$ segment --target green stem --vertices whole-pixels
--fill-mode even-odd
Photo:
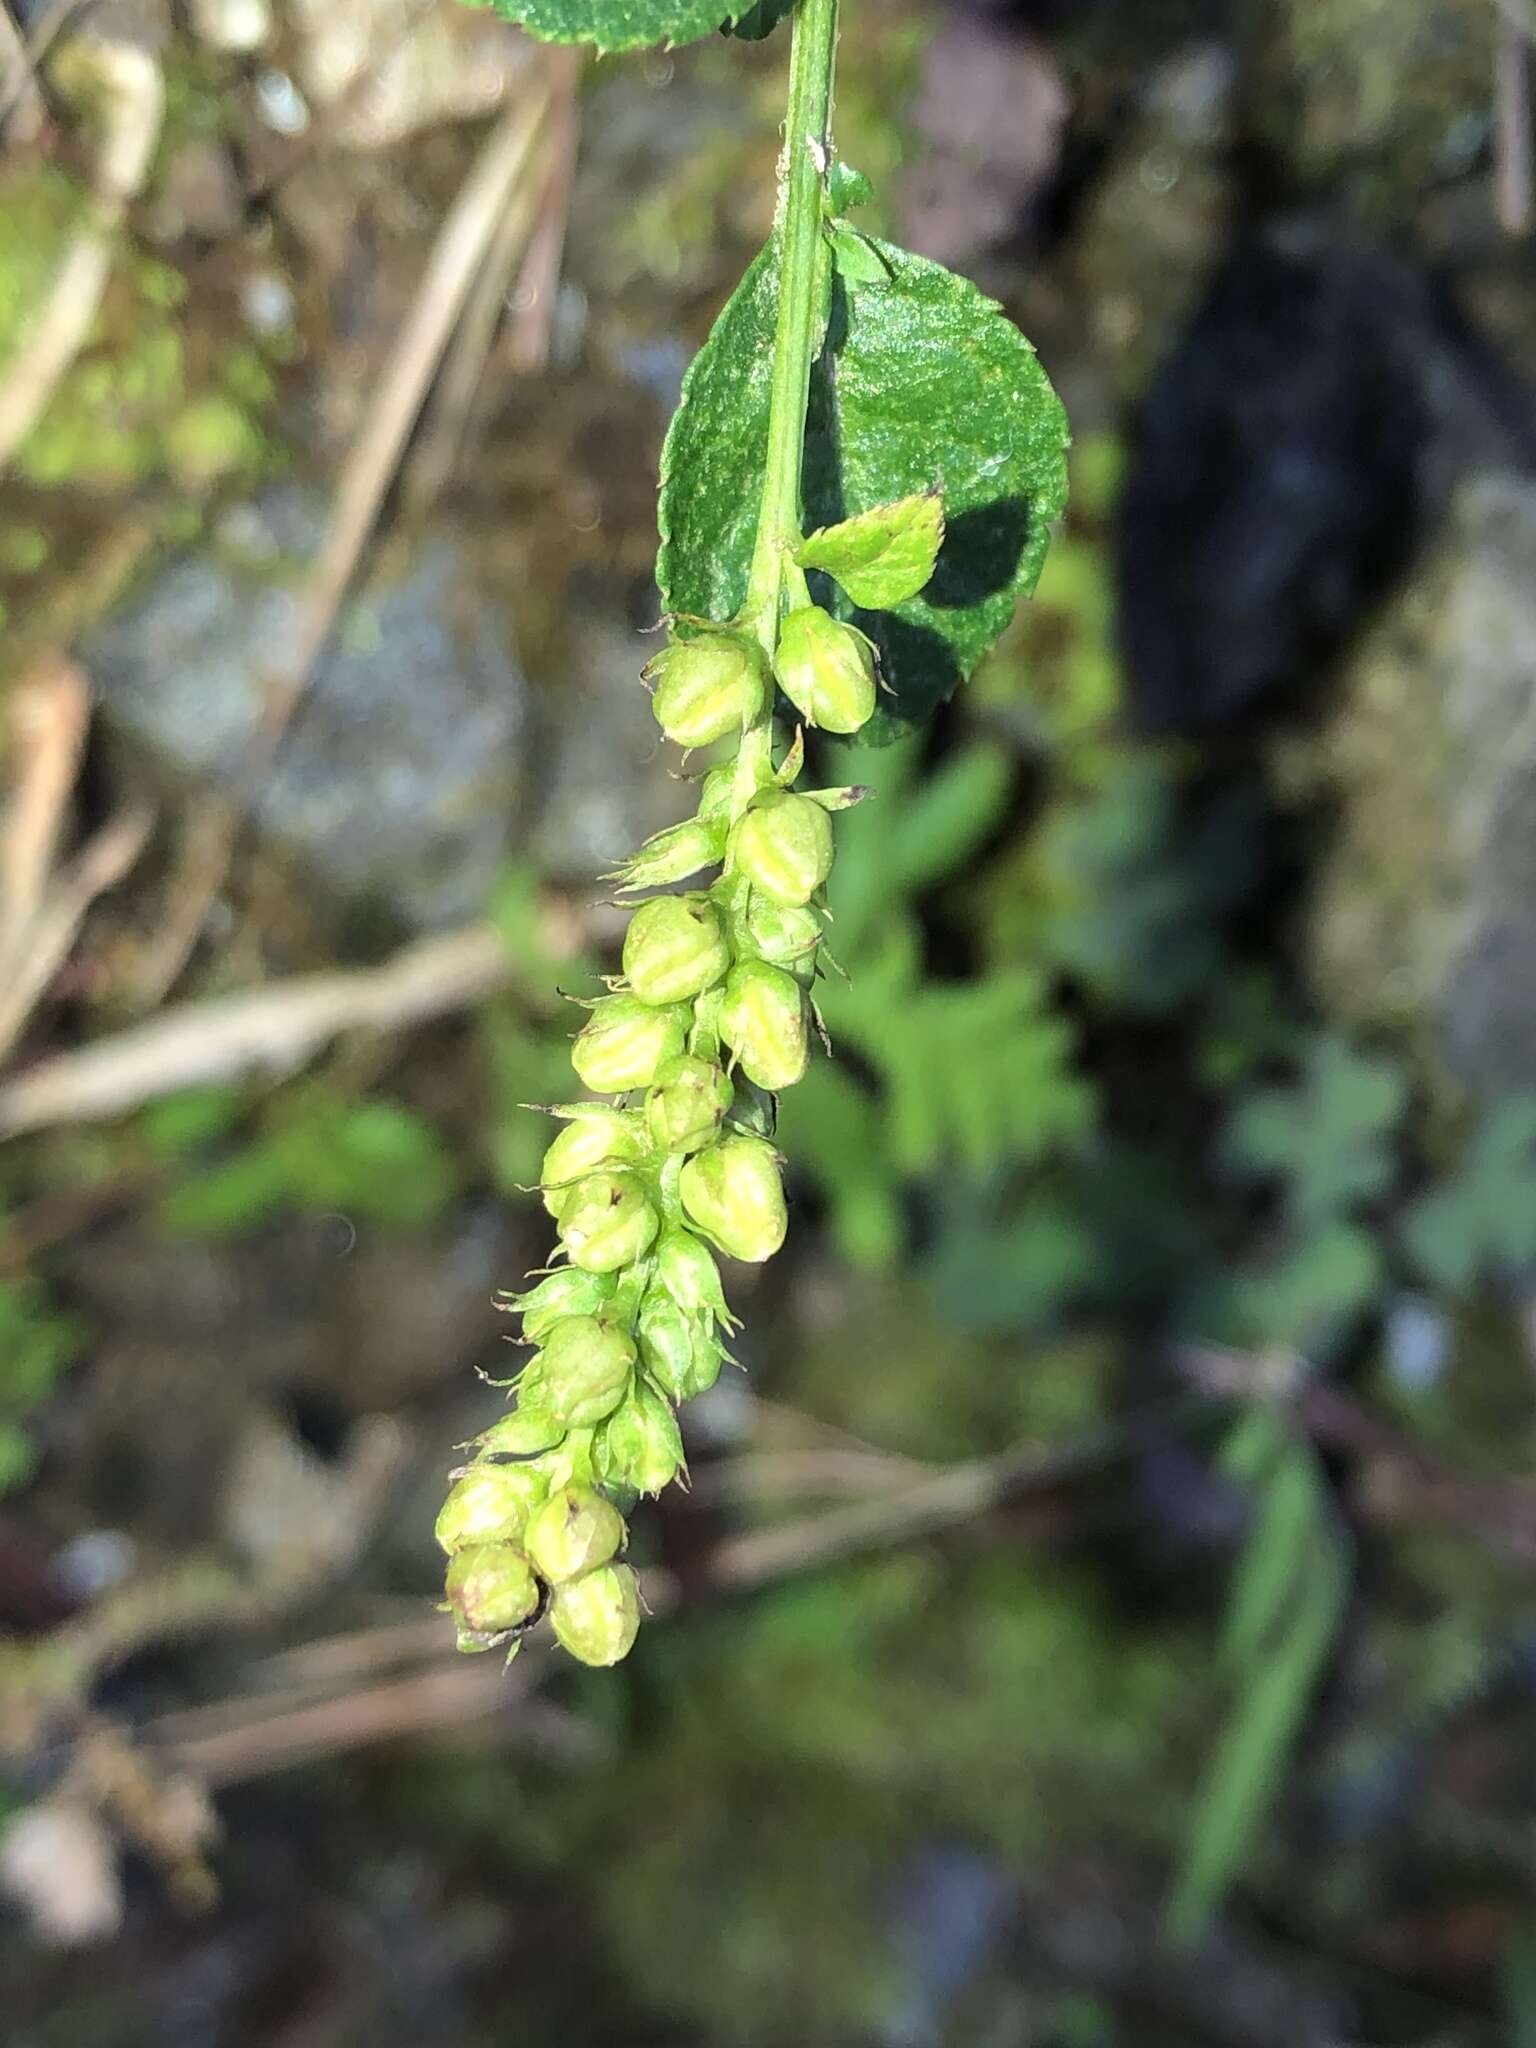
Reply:
[[[811,372],[820,334],[826,249],[822,232],[825,173],[830,154],[832,93],[838,32],[839,0],[801,0],[794,22],[780,195],[781,277],[764,487],[745,616],[772,656],[786,576],[797,577],[791,554],[801,538],[803,451]]]

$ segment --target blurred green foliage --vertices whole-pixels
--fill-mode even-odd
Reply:
[[[26,1428],[29,1418],[48,1398],[63,1373],[78,1359],[86,1338],[80,1319],[56,1307],[41,1284],[31,1280],[0,1281],[0,1497],[26,1479],[32,1471],[35,1453]]]
[[[1008,757],[1000,747],[976,742],[925,775],[912,742],[885,749],[841,748],[836,755],[836,777],[868,787],[871,797],[842,819],[839,858],[830,892],[830,946],[840,973],[822,984],[817,998],[835,1049],[782,1103],[780,1128],[785,1151],[825,1188],[838,1247],[854,1265],[889,1266],[903,1249],[900,1191],[908,1181],[952,1164],[980,1174],[1005,1159],[1036,1160],[1082,1135],[1091,1115],[1091,1094],[1074,1072],[1071,1027],[1050,1007],[1048,982],[1025,966],[948,982],[927,973],[916,905],[922,895],[967,866],[1002,820],[1012,779]],[[850,1068],[856,1061],[872,1079],[869,1087]]]
[[[1230,1431],[1222,1450],[1219,1466],[1252,1497],[1249,1534],[1232,1576],[1220,1651],[1235,1697],[1193,1812],[1168,1904],[1168,1931],[1177,1942],[1193,1941],[1202,1932],[1247,1858],[1277,1788],[1342,1620],[1349,1587],[1349,1560],[1315,1449],[1273,1409],[1255,1408]]]
[[[17,456],[17,475],[34,485],[112,490],[163,478],[192,489],[229,477],[250,477],[274,465],[277,451],[263,424],[277,393],[272,348],[245,335],[217,337],[187,323],[187,280],[179,269],[123,240],[89,342],[72,364]],[[15,351],[88,207],[85,197],[61,172],[46,164],[13,173],[0,184],[0,367]]]
[[[915,1990],[892,1915],[903,1879],[933,1840],[962,1840],[1010,1862],[1087,1850],[1108,1827],[1150,1849],[1175,1816],[1159,1799],[1203,1699],[1197,1642],[1162,1629],[1142,1643],[1115,1627],[1091,1576],[1020,1555],[961,1560],[933,1550],[851,1564],[649,1632],[632,1662],[634,1697],[650,1705],[616,1726],[620,1688],[566,1680],[563,1696],[624,1743],[623,1800],[605,1772],[528,1771],[515,1802],[498,1801],[473,1772],[417,1764],[402,1791],[426,1825],[471,1833],[516,1860],[532,1856],[565,1879],[577,1871],[624,1977],[658,2018],[704,2027],[719,2041],[842,2041],[890,2025]]]
[[[167,1228],[192,1235],[227,1235],[249,1230],[280,1213],[355,1216],[390,1228],[424,1227],[442,1213],[459,1185],[459,1170],[441,1134],[422,1116],[403,1103],[380,1097],[350,1103],[317,1081],[282,1090],[261,1108],[256,1129],[232,1149],[213,1148],[216,1156],[205,1157],[209,1139],[223,1135],[225,1112],[238,1113],[238,1104],[209,1095],[165,1102],[147,1115],[145,1133],[151,1147],[178,1165],[176,1181],[160,1203],[160,1218]]]

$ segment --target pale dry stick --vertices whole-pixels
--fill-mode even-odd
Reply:
[[[571,187],[579,135],[579,85],[586,61],[583,50],[551,49],[547,55],[552,97],[542,190],[528,192],[529,207],[509,210],[506,225],[487,261],[466,311],[433,401],[433,417],[406,479],[405,500],[417,512],[439,497],[466,445],[473,445],[487,402],[486,368],[509,297],[515,309],[507,328],[509,366],[514,376],[534,374],[547,363],[554,303],[563,256]],[[520,254],[522,261],[514,286],[511,274]]]
[[[924,1461],[880,1448],[852,1431],[810,1414],[802,1409],[753,1391],[744,1396],[755,1436],[761,1436],[766,1449],[798,1449],[811,1447],[882,1459],[893,1478],[900,1476],[913,1479],[928,1475],[933,1467]]]
[[[252,800],[313,677],[364,547],[374,527],[434,374],[503,214],[526,174],[548,114],[549,88],[541,83],[502,112],[443,223],[411,310],[387,364],[372,409],[343,464],[319,558],[299,601],[292,645],[281,672],[268,679],[266,700],[235,797],[207,799],[190,834],[187,885],[144,961],[133,993],[148,1006],[161,999],[185,966],[223,880]]]
[[[78,666],[54,650],[10,685],[5,705],[4,745],[0,753],[6,787],[4,810],[0,814],[0,992],[6,987],[25,936],[40,906],[55,863],[69,801],[75,785],[89,719],[89,683]]]
[[[228,1784],[377,1742],[417,1736],[493,1716],[529,1695],[557,1663],[541,1644],[526,1645],[508,1672],[494,1655],[467,1665],[414,1621],[331,1640],[338,1676],[357,1670],[359,1648],[382,1664],[425,1653],[426,1669],[335,1699],[295,1705],[247,1696],[154,1720],[142,1732],[179,1767],[214,1785]],[[1125,1427],[1109,1427],[1055,1451],[1024,1445],[991,1460],[926,1470],[922,1480],[892,1489],[883,1497],[728,1539],[717,1547],[687,1605],[704,1596],[744,1591],[875,1549],[921,1540],[1036,1489],[1062,1483],[1127,1454],[1133,1444]],[[684,1604],[684,1592],[671,1574],[658,1570],[642,1574],[642,1595],[651,1614],[666,1613]],[[1209,1399],[1186,1395],[1158,1405],[1155,1418],[1174,1426],[1210,1411]]]
[[[1530,30],[1501,15],[1495,26],[1495,139],[1494,202],[1498,222],[1506,234],[1516,238],[1529,232],[1533,223],[1533,151],[1530,94]]]
[[[442,1629],[435,1608],[430,1616],[422,1616],[420,1601],[408,1600],[401,1603],[411,1611],[404,1620],[351,1629],[280,1650],[261,1660],[252,1670],[252,1680],[258,1687],[269,1685],[287,1690],[311,1690],[334,1687],[339,1681],[377,1675],[381,1670],[438,1654],[442,1648]]]
[[[897,1478],[910,1480],[913,1462],[874,1451],[805,1449],[774,1452],[752,1452],[713,1462],[690,1481],[690,1503],[694,1505],[733,1500],[786,1500],[855,1495],[889,1495]]]
[[[29,25],[25,42],[25,52],[28,62],[28,71],[15,80],[0,101],[0,129],[4,125],[30,80],[35,80],[40,66],[52,45],[72,17],[89,4],[91,0],[49,0]]]
[[[934,1469],[880,1497],[728,1538],[717,1547],[687,1600],[745,1591],[877,1549],[918,1541],[1043,1489],[1069,1482],[1129,1454],[1149,1426],[1176,1430],[1208,1418],[1233,1398],[1250,1398],[1261,1383],[1279,1400],[1299,1390],[1280,1385],[1280,1361],[1209,1350],[1190,1350],[1179,1361],[1206,1391],[1168,1398],[1136,1417],[1136,1427],[1108,1425],[1054,1451],[1023,1445],[988,1460]],[[394,1629],[361,1631],[314,1647],[332,1653],[335,1676],[353,1675],[371,1659],[386,1665],[422,1655],[429,1668],[336,1700],[274,1710],[269,1698],[254,1705],[248,1696],[153,1721],[144,1732],[181,1766],[222,1785],[377,1741],[416,1736],[496,1715],[505,1704],[526,1698],[555,1662],[537,1645],[527,1646],[505,1677],[498,1658],[451,1664],[440,1638],[433,1644],[421,1622],[409,1621]],[[1396,1432],[1323,1388],[1300,1391],[1301,1420],[1322,1440],[1353,1449],[1401,1449]],[[654,1570],[643,1575],[644,1600],[654,1614],[684,1605],[684,1593],[673,1575]],[[460,1684],[443,1682],[456,1670]]]
[[[515,305],[509,332],[509,361],[514,374],[534,374],[547,366],[569,219],[570,200],[581,133],[580,88],[585,66],[585,53],[577,48],[558,53],[549,153],[549,172],[538,219],[514,293]]]
[[[430,398],[421,437],[411,455],[402,482],[401,499],[408,512],[418,515],[438,500],[464,447],[476,396],[505,308],[515,269],[533,233],[539,205],[538,187],[531,178],[520,187],[498,227],[453,337],[440,377]]]
[[[0,982],[0,1059],[14,1046],[35,1006],[69,955],[90,904],[125,878],[148,841],[153,815],[146,807],[127,808],[99,830],[55,879],[26,933],[23,944],[7,964],[6,978]]]
[[[41,133],[47,119],[46,106],[36,75],[32,58],[5,0],[0,0],[0,133],[10,126],[12,140],[24,146],[34,143]]]
[[[167,1741],[156,1723],[145,1732],[177,1766],[213,1787],[227,1785],[401,1737],[417,1738],[433,1730],[458,1729],[475,1720],[498,1714],[530,1691],[536,1674],[523,1658],[504,1674],[501,1658],[492,1656],[477,1664],[460,1659],[437,1663],[422,1671],[333,1699],[271,1715],[257,1714],[216,1733]]]
[[[0,1085],[0,1135],[111,1118],[188,1086],[234,1081],[255,1072],[281,1077],[298,1069],[328,1041],[350,1030],[391,1031],[472,1006],[507,985],[512,969],[501,938],[490,924],[479,924],[412,944],[376,968],[345,970],[295,978],[243,994],[187,1004],[116,1035],[37,1063]]]
[[[159,67],[151,52],[130,41],[82,35],[71,48],[103,102],[103,141],[94,169],[87,222],[69,245],[40,308],[28,326],[0,384],[0,473],[7,467],[39,419],[87,339],[106,286],[112,263],[113,241],[129,203],[143,185],[164,118],[164,85]]]

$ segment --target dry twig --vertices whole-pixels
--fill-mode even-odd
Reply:
[[[36,76],[33,60],[19,31],[6,0],[0,0],[0,133],[10,126],[13,140],[27,146],[37,139],[46,121],[46,106]]]
[[[1533,154],[1529,49],[1533,23],[1518,23],[1503,13],[1495,25],[1495,147],[1494,190],[1495,212],[1501,228],[1512,237],[1529,233],[1533,222]]]
[[[538,218],[515,291],[515,311],[510,332],[510,362],[515,373],[532,374],[547,366],[569,215],[569,205],[581,130],[580,87],[585,58],[579,50],[558,52],[548,152],[548,170]]]
[[[34,1006],[68,956],[88,908],[101,895],[118,884],[134,865],[148,838],[152,820],[149,811],[137,807],[122,812],[97,832],[54,881],[26,936],[25,947],[16,958],[9,980],[0,985],[0,1056],[15,1042]]]
[[[79,667],[59,653],[44,657],[10,686],[5,706],[5,806],[0,818],[0,988],[10,979],[21,946],[39,908],[54,864],[77,774],[89,720],[89,684]]]
[[[506,985],[511,970],[503,943],[491,925],[478,925],[411,945],[377,968],[338,971],[303,977],[243,994],[185,1005],[115,1036],[41,1062],[0,1085],[0,1136],[58,1124],[111,1118],[184,1087],[234,1080],[254,1071],[279,1076],[296,1070],[329,1040],[348,1030],[391,1031],[471,1005]]]

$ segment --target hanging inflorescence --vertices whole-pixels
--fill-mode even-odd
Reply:
[[[471,1446],[437,1523],[462,1648],[511,1647],[546,1614],[565,1649],[589,1665],[617,1663],[633,1645],[641,1609],[623,1514],[684,1472],[677,1406],[715,1384],[734,1328],[716,1259],[769,1260],[787,1232],[781,1160],[774,1146],[777,1097],[804,1075],[821,1024],[811,995],[821,967],[835,813],[861,797],[857,789],[798,790],[808,728],[846,737],[866,727],[886,686],[885,725],[941,700],[988,650],[1036,579],[1065,493],[1066,418],[1026,339],[969,282],[853,227],[845,212],[868,201],[868,184],[835,156],[831,117],[840,0],[492,0],[536,35],[614,50],[792,25],[787,116],[775,229],[691,367],[663,457],[659,581],[671,617],[668,643],[646,672],[658,725],[688,755],[708,750],[695,816],[653,837],[609,879],[637,898],[617,976],[576,1037],[572,1064],[592,1099],[560,1105],[540,1184],[560,1242],[555,1261],[510,1301],[533,1357],[514,1381],[511,1410]],[[814,600],[807,571],[838,608],[869,619],[885,650]],[[807,459],[814,452],[815,498],[830,523],[805,533]],[[829,370],[809,406],[816,361]]]
[[[447,1597],[466,1650],[516,1643],[547,1611],[559,1642],[585,1664],[611,1665],[630,1650],[641,1614],[635,1572],[621,1560],[628,1529],[616,1503],[659,1492],[685,1470],[676,1406],[715,1385],[733,1327],[715,1255],[761,1263],[781,1248],[787,1225],[780,1159],[774,1147],[775,1097],[804,1075],[818,1022],[811,997],[823,937],[822,902],[833,859],[832,813],[858,799],[856,789],[794,791],[805,753],[798,730],[778,761],[764,717],[773,677],[807,723],[851,734],[874,712],[874,653],[859,631],[807,603],[783,617],[772,665],[747,633],[681,626],[647,672],[662,733],[686,749],[735,747],[702,778],[697,816],[656,835],[610,879],[632,894],[695,881],[689,892],[652,895],[634,911],[611,993],[595,1001],[572,1049],[577,1077],[598,1098],[555,1107],[563,1126],[545,1153],[540,1181],[563,1259],[511,1302],[535,1355],[513,1383],[515,1406],[477,1440],[439,1515],[436,1534],[448,1554]]]

